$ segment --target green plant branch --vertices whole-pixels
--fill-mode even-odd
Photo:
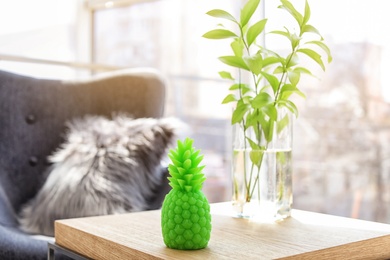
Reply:
[[[254,165],[252,162],[251,167],[249,180],[249,184],[246,188],[246,202],[250,202],[252,196],[251,196],[252,194],[250,192],[252,179],[254,167]],[[245,175],[245,180],[246,178],[246,173]],[[243,154],[246,155],[246,153]],[[245,170],[246,172],[246,169]]]
[[[287,78],[286,76],[288,72],[287,71],[290,64],[292,58],[296,53],[296,48],[293,48],[292,52],[291,52],[287,61],[285,65],[284,66],[283,71],[278,87],[277,92],[275,94],[275,106],[277,101],[280,94],[280,92],[283,82],[284,84],[286,80],[287,82]]]
[[[242,120],[241,119],[242,128],[244,132],[244,179],[245,187],[249,187],[248,186],[246,175],[246,161],[247,161],[245,157],[247,148],[246,141],[247,136],[246,135],[245,123],[244,116]],[[241,79],[241,71],[240,69],[238,70],[239,76],[239,82],[238,80],[239,87],[239,94],[241,100],[243,96],[242,90]]]
[[[250,194],[250,198],[252,198],[255,188],[259,180],[259,178],[261,167],[262,162],[264,154],[264,152],[262,152],[262,155],[260,161],[261,162],[259,166],[258,165],[258,170],[254,185],[253,184],[252,190]],[[258,187],[258,191],[260,194],[260,187]]]
[[[259,179],[259,176],[262,162],[263,152],[260,161],[259,159],[259,163],[257,166],[258,169],[256,177],[252,187],[252,181],[254,168],[255,164],[253,162],[251,165],[249,180],[249,183],[247,183],[247,175],[246,173],[247,169],[245,165],[244,170],[244,174],[246,190],[246,202],[250,202],[254,191]],[[248,56],[251,57],[250,49],[245,39],[245,35],[243,31],[243,29],[239,24],[240,34],[240,39],[241,39],[243,43]],[[258,84],[259,84],[255,74],[251,70],[251,73],[253,80],[255,88],[255,95],[259,95],[258,88]],[[244,127],[245,148],[245,152],[246,150],[246,129]],[[247,157],[246,159],[247,154],[248,153],[244,152],[244,162],[247,161]],[[259,147],[261,144],[261,137],[257,139]],[[257,128],[260,129],[260,125],[257,121]],[[259,115],[259,111],[260,110],[256,109],[256,114]],[[244,119],[243,121],[243,125],[245,125]],[[266,148],[268,146],[268,142],[267,141]]]
[[[276,134],[287,124],[285,119],[278,116],[278,107],[285,107],[297,116],[298,110],[295,104],[289,98],[294,93],[304,97],[304,95],[297,87],[302,73],[312,75],[310,71],[304,67],[298,66],[295,61],[298,55],[306,55],[318,64],[324,71],[325,67],[321,55],[311,47],[314,46],[319,47],[328,55],[328,64],[332,59],[329,48],[323,42],[323,38],[315,27],[308,23],[311,13],[308,1],[306,0],[305,8],[303,13],[299,13],[289,0],[280,0],[280,8],[288,12],[298,23],[299,33],[290,33],[289,28],[285,26],[284,29],[270,32],[287,38],[291,43],[290,53],[287,57],[283,57],[276,52],[256,44],[256,40],[264,31],[268,17],[254,22],[252,16],[259,7],[260,0],[247,0],[241,11],[239,20],[224,10],[216,9],[209,11],[208,15],[235,23],[238,27],[239,34],[224,28],[212,30],[204,34],[205,39],[224,39],[233,38],[231,45],[234,55],[219,57],[220,61],[231,67],[238,68],[238,88],[232,86],[232,90],[238,90],[240,94],[229,94],[222,103],[237,102],[232,117],[232,123],[238,125],[244,132],[244,179],[246,202],[251,201],[256,188],[260,196],[260,174],[264,155],[267,151],[276,129]],[[254,80],[254,89],[249,85],[242,84],[242,69],[251,73],[249,80]],[[313,33],[320,36],[319,40],[308,41],[304,39],[306,33]],[[219,72],[222,78],[237,81],[227,72]],[[250,148],[254,151],[259,150],[261,155],[248,153]],[[258,52],[251,56],[251,52],[254,46],[258,47]],[[254,130],[255,137],[251,136],[247,130]],[[235,178],[234,183],[236,189],[239,185]],[[255,172],[255,166],[258,167],[257,176]],[[270,85],[272,93],[267,90]],[[239,194],[234,190],[237,199]],[[251,167],[247,170],[247,166],[251,163]]]

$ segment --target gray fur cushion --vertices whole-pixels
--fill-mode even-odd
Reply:
[[[173,143],[178,122],[174,118],[156,119],[132,119],[123,115],[117,115],[111,120],[99,116],[90,116],[72,121],[68,125],[69,130],[65,139],[65,143],[49,158],[53,164],[48,173],[48,178],[36,197],[22,208],[19,220],[21,229],[29,233],[53,236],[54,232],[54,220],[60,219],[131,212],[144,210],[148,208],[147,201],[153,194],[154,190],[161,181],[160,163],[169,145]]]

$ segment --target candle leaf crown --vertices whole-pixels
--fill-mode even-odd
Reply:
[[[206,179],[202,171],[205,166],[199,166],[199,165],[203,158],[203,155],[200,155],[200,150],[196,150],[193,146],[193,140],[187,137],[183,142],[178,139],[177,146],[175,150],[171,149],[168,155],[172,163],[168,166],[168,170],[171,176],[167,178],[170,182],[169,185],[174,189],[188,192],[201,190],[203,183]]]

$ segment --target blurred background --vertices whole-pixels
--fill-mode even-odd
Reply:
[[[70,79],[82,78],[108,70],[133,67],[155,67],[166,75],[168,86],[166,115],[179,117],[190,126],[188,135],[195,139],[195,144],[205,155],[207,181],[204,188],[207,196],[211,202],[231,200],[230,174],[231,146],[230,107],[220,103],[228,92],[229,82],[219,79],[218,71],[228,69],[216,59],[220,56],[230,54],[229,41],[212,41],[200,37],[207,31],[215,28],[218,21],[204,14],[209,10],[216,8],[228,10],[237,17],[244,1],[236,0],[118,0],[109,1],[96,0],[0,0],[0,69],[41,78]],[[300,115],[294,126],[293,168],[294,208],[382,222],[390,223],[390,35],[390,17],[385,6],[386,0],[339,0],[317,1],[310,2],[312,12],[311,23],[319,29],[332,51],[333,61],[324,73],[314,64],[307,64],[318,77],[301,79],[301,90],[307,94],[307,100],[297,99]],[[270,16],[280,15],[280,21],[283,25],[285,12],[276,8],[278,1],[263,0],[265,10],[262,15]],[[267,47],[280,51],[288,47],[279,37],[266,35],[264,40]],[[302,9],[304,0],[291,0]],[[278,28],[278,22],[269,25]]]

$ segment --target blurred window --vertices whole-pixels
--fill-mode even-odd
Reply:
[[[88,75],[90,71],[80,70],[67,66],[55,65],[50,65],[48,61],[53,61],[58,64],[74,62],[83,63],[90,63],[89,57],[85,56],[85,49],[90,49],[89,42],[84,40],[85,32],[78,31],[83,28],[79,25],[82,8],[82,1],[78,0],[36,0],[32,1],[24,0],[14,0],[10,1],[0,0],[1,7],[0,10],[0,69],[15,72],[22,74],[46,78],[74,78],[81,75]]]

